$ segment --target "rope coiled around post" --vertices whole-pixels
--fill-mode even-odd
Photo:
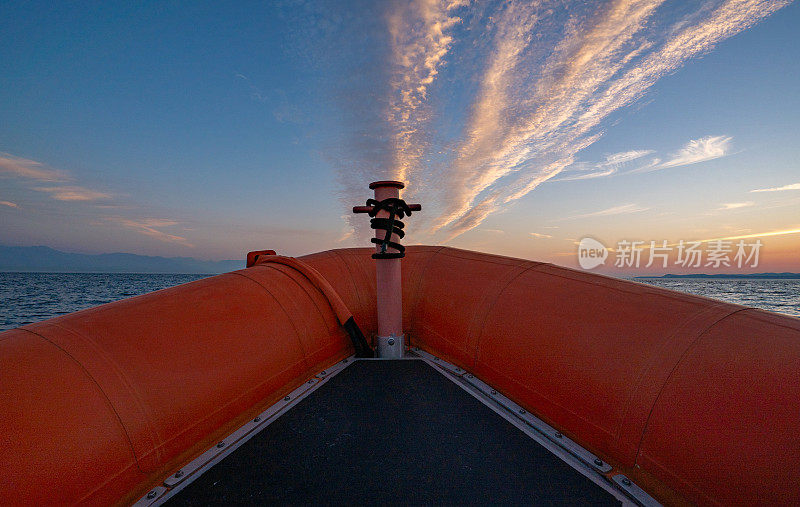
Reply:
[[[368,199],[365,205],[373,207],[369,214],[371,218],[370,224],[372,229],[386,231],[384,239],[376,238],[371,238],[371,242],[380,246],[380,251],[372,255],[372,259],[395,259],[405,257],[405,247],[399,243],[395,242],[391,240],[393,234],[397,235],[399,238],[403,238],[405,234],[404,230],[404,223],[400,220],[406,216],[410,216],[412,212],[408,205],[403,199],[397,198],[389,198],[379,201],[372,199]],[[382,210],[389,213],[389,218],[382,218],[376,217],[377,213]],[[397,252],[386,252],[387,248],[391,248],[397,250]]]

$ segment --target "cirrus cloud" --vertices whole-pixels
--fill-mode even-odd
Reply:
[[[469,0],[412,0],[406,3],[397,2],[387,16],[388,30],[390,36],[392,73],[391,83],[392,95],[389,99],[387,119],[393,130],[393,178],[404,182],[418,169],[427,141],[424,128],[431,116],[426,102],[428,90],[436,78],[453,41],[453,36],[448,32],[462,20],[453,14],[454,11],[469,4]]]
[[[24,181],[31,180],[40,183],[51,183],[47,186],[35,186],[33,190],[45,193],[55,200],[62,201],[75,201],[82,202],[107,199],[112,198],[111,194],[90,189],[82,186],[65,184],[74,181],[67,172],[52,168],[38,161],[12,155],[8,153],[0,152],[0,175]]]
[[[790,184],[779,187],[766,188],[750,190],[750,192],[774,192],[794,190],[800,190],[800,183],[793,183],[795,184]]]
[[[670,159],[654,167],[652,170],[662,169],[689,165],[707,161],[722,157],[729,153],[732,138],[728,136],[709,136],[691,141]]]
[[[158,230],[160,229],[179,225],[179,222],[173,220],[156,218],[134,219],[122,217],[107,217],[106,221],[114,223],[133,230],[138,233],[155,239],[163,242],[179,244],[188,247],[194,247],[185,237]]]
[[[722,203],[721,207],[717,210],[732,210],[755,206],[755,202],[751,201],[747,201],[745,202]]]
[[[695,164],[723,157],[729,155],[732,137],[726,136],[707,136],[702,138],[691,140],[675,153],[665,162],[660,158],[652,158],[649,162],[634,169],[624,169],[631,163],[655,152],[651,150],[634,150],[608,155],[604,161],[596,163],[577,163],[565,169],[566,175],[552,181],[576,181],[618,175],[632,174],[649,172]]]
[[[579,174],[561,177],[556,181],[572,181],[599,178],[613,175],[619,173],[621,168],[631,162],[642,158],[653,153],[653,150],[633,150],[612,154],[607,156],[605,161],[595,164],[574,164],[574,167],[569,168],[570,172],[576,172]]]
[[[439,201],[439,216],[432,219],[431,233],[446,230],[445,242],[479,225],[486,218],[556,176],[574,163],[576,154],[602,137],[611,115],[643,98],[658,80],[682,67],[687,61],[710,51],[719,43],[748,28],[792,2],[788,0],[711,0],[688,10],[661,9],[666,0],[613,0],[601,3],[588,2],[574,7],[547,1],[510,0],[499,5],[475,36],[491,41],[465,126],[448,159],[433,168],[436,180],[447,182]],[[730,136],[710,136],[693,140],[671,156],[644,166],[643,170],[665,169],[700,163],[730,154]],[[576,176],[581,179],[613,175],[618,169],[612,159],[601,170]]]
[[[90,201],[108,199],[112,197],[110,194],[89,189],[79,186],[57,186],[53,187],[35,187],[34,190],[47,193],[55,200],[64,201]]]
[[[649,210],[651,208],[643,207],[634,203],[616,206],[594,212],[576,215],[565,218],[565,220],[584,219],[584,218],[599,217],[627,214],[637,213]]]
[[[57,182],[66,181],[68,178],[65,172],[48,167],[44,164],[37,161],[15,156],[8,153],[0,152],[0,175],[4,175],[8,177],[27,179],[43,182]]]

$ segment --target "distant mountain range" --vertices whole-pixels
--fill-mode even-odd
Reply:
[[[0,246],[0,272],[109,272],[132,273],[174,273],[213,274],[227,272],[243,268],[245,264],[244,260],[205,261],[187,257],[171,257],[147,256],[124,253],[114,253],[93,255],[62,252],[45,246],[26,247]]]
[[[666,274],[662,276],[643,276],[635,277],[635,279],[642,279],[646,278],[651,279],[655,278],[664,279],[800,279],[800,273],[792,273],[788,272],[776,273],[769,272],[767,273],[741,274]]]

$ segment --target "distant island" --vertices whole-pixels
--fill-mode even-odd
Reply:
[[[791,273],[787,272],[777,273],[770,273],[738,274],[667,274],[660,276],[639,276],[633,278],[635,279],[800,279],[800,273]]]
[[[79,272],[146,273],[215,274],[244,268],[244,258],[237,260],[205,261],[187,257],[170,257],[148,256],[125,253],[113,253],[92,255],[62,252],[45,246],[26,247],[6,246],[0,245],[0,272]]]

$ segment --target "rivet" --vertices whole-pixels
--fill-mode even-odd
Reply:
[[[556,438],[560,439],[564,436],[559,432],[556,432],[554,435]]]
[[[474,378],[474,375],[470,374],[468,374],[467,377],[471,379]]]
[[[220,442],[215,446],[218,448],[222,448],[226,445],[225,444],[224,442]]]
[[[253,421],[257,423],[261,421],[261,417],[259,416],[257,417],[253,420]]]
[[[594,459],[594,464],[599,467],[603,466],[603,461],[599,459]]]
[[[517,412],[520,414],[524,414],[527,412],[523,409],[521,409]]]
[[[319,374],[324,375],[326,375],[326,371],[324,370]]]
[[[310,384],[313,384],[314,380],[313,382],[313,379],[310,380],[306,383]]]
[[[456,371],[457,372],[461,372],[462,370],[460,368],[456,368],[455,372]]]
[[[344,364],[348,363],[349,360],[348,359],[344,359],[342,362],[342,363],[346,363]]]
[[[290,401],[291,397],[287,395],[284,399],[284,401]]]
[[[438,357],[434,357],[434,361],[439,361],[439,358]]]
[[[497,393],[497,391],[493,389],[492,388],[491,393],[492,395],[496,395]]]
[[[179,478],[183,476],[184,474],[185,473],[181,470],[180,470],[174,474],[175,478]]]
[[[157,491],[155,490],[153,490],[149,492],[146,497],[148,499],[154,499],[157,495]]]
[[[389,338],[387,341],[387,342],[389,346],[393,346],[395,342],[394,338]]]
[[[626,486],[631,486],[632,484],[632,482],[627,478],[623,478],[621,482]]]

